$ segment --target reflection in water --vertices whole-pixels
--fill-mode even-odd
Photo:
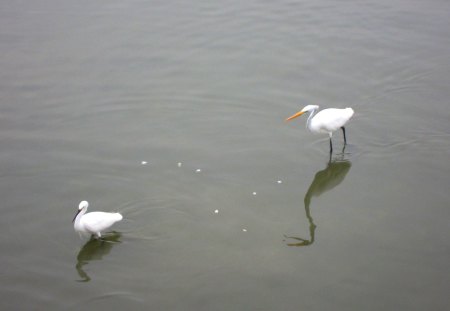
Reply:
[[[111,251],[112,247],[117,243],[120,243],[121,234],[117,232],[114,232],[100,239],[91,238],[81,249],[78,254],[77,259],[76,269],[81,279],[79,282],[89,282],[91,279],[87,273],[83,270],[83,266],[88,264],[91,260],[100,260]]]
[[[305,239],[298,237],[285,237],[299,241],[295,243],[288,243],[289,246],[305,246],[310,245],[314,242],[316,225],[315,225],[310,212],[310,203],[313,196],[317,197],[321,195],[325,192],[332,189],[338,185],[343,181],[351,166],[351,162],[347,160],[342,159],[340,160],[336,160],[330,161],[325,169],[316,173],[314,179],[305,195],[304,200],[305,213],[310,225],[309,229],[310,233],[310,239]]]

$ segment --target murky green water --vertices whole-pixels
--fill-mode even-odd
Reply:
[[[0,185],[1,309],[10,310],[291,310],[447,310],[449,304],[450,272],[450,164],[450,85],[450,3],[443,1],[235,1],[231,2],[191,1],[3,1],[0,5]],[[356,113],[347,127],[348,145],[342,153],[342,133],[334,135],[335,152],[329,162],[327,136],[314,136],[305,130],[306,117],[285,124],[284,119],[308,103],[329,107],[353,107]],[[125,218],[104,241],[84,241],[74,232],[71,221],[81,199],[90,201],[90,210],[120,211]]]

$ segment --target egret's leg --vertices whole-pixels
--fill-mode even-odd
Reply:
[[[332,144],[332,132],[329,133],[330,141],[330,154],[331,154],[333,149]]]
[[[346,146],[346,136],[345,127],[341,127],[342,131],[343,131],[344,143]]]

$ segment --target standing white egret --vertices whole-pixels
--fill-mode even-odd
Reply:
[[[302,110],[287,118],[286,121],[288,121],[298,117],[305,113],[309,113],[309,116],[307,120],[307,127],[311,132],[316,133],[328,133],[330,138],[330,154],[332,151],[332,133],[340,128],[343,132],[344,141],[344,145],[346,145],[346,135],[344,126],[350,119],[353,116],[354,112],[352,108],[348,108],[342,109],[332,108],[324,109],[319,112],[315,115],[320,106],[317,105],[306,105]]]
[[[78,233],[83,234],[89,234],[94,235],[98,238],[102,237],[101,236],[101,232],[110,227],[115,223],[123,219],[122,215],[119,213],[93,212],[86,214],[89,204],[87,201],[81,201],[78,208],[78,211],[73,220],[74,224],[74,228]]]

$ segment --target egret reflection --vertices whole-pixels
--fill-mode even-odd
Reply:
[[[312,197],[317,197],[339,185],[344,179],[351,167],[351,162],[347,160],[342,159],[338,160],[329,161],[325,169],[317,172],[304,198],[304,203],[305,213],[309,223],[309,232],[310,236],[308,240],[300,237],[289,236],[285,236],[286,238],[295,240],[295,243],[288,243],[287,246],[307,246],[314,243],[316,226],[310,212],[310,205]]]
[[[108,255],[111,250],[113,246],[120,242],[121,233],[116,232],[112,232],[101,239],[92,238],[82,247],[77,256],[77,260],[76,269],[81,279],[80,278],[79,282],[89,282],[91,279],[87,272],[84,270],[84,266],[88,264],[90,261],[97,260],[102,260],[104,256]]]

